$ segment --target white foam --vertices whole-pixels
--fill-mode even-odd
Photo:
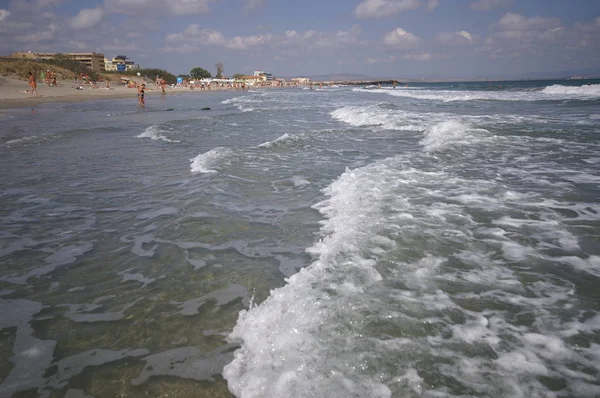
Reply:
[[[430,152],[441,150],[451,146],[464,145],[471,144],[479,140],[483,132],[490,133],[485,130],[479,129],[475,129],[457,120],[450,120],[436,124],[426,131],[425,136],[420,142],[424,147],[425,151]]]
[[[222,104],[229,104],[233,105],[243,112],[250,112],[256,109],[249,104],[254,104],[262,102],[262,101],[256,99],[251,96],[242,96],[240,97],[236,97],[222,101]]]
[[[366,126],[380,126],[386,129],[391,129],[413,131],[420,131],[424,129],[432,123],[444,117],[444,114],[437,113],[435,114],[408,112],[392,109],[385,109],[378,105],[369,105],[367,106],[347,106],[336,109],[330,113],[333,118],[348,124],[359,127]]]
[[[214,169],[222,159],[226,158],[232,155],[232,150],[228,148],[222,147],[217,147],[207,152],[200,154],[194,158],[190,159],[191,163],[190,167],[192,173],[215,173],[218,171]]]
[[[495,91],[489,90],[472,91],[466,90],[436,90],[434,89],[410,90],[371,89],[367,90],[355,88],[352,91],[373,94],[384,94],[397,97],[404,97],[425,100],[431,100],[447,102],[462,101],[487,100],[504,101],[532,101],[588,98],[600,96],[600,85],[571,86],[553,85],[537,91],[511,90],[499,90]]]
[[[295,187],[301,187],[306,185],[310,185],[310,181],[308,181],[305,177],[296,175],[295,175],[293,176],[292,177],[292,181]]]
[[[175,143],[179,143],[181,141],[170,139],[162,134],[160,134],[164,132],[159,125],[153,125],[148,127],[140,134],[135,137],[140,138],[149,138],[153,140],[161,140],[167,142]]]
[[[294,134],[286,133],[271,141],[267,141],[258,145],[258,148],[270,148],[279,144],[281,144],[289,142],[294,142],[296,141],[300,138]]]
[[[567,86],[555,84],[556,85],[549,86],[543,89],[542,92],[547,94],[562,95],[574,96],[589,97],[600,97],[600,84],[591,84],[579,86]]]
[[[259,306],[241,312],[236,326],[228,339],[243,341],[242,347],[235,352],[233,361],[224,368],[224,376],[228,381],[230,390],[238,396],[251,397],[279,396],[296,397],[311,395],[341,397],[352,395],[380,397],[391,397],[391,392],[387,386],[356,374],[352,378],[352,382],[342,373],[332,371],[329,377],[323,377],[337,359],[335,354],[326,351],[338,348],[336,344],[324,343],[316,332],[326,322],[336,301],[327,295],[322,288],[338,289],[337,283],[329,279],[330,270],[340,267],[344,268],[348,279],[339,286],[339,292],[354,292],[348,287],[359,282],[352,283],[352,274],[364,285],[381,280],[381,276],[373,267],[373,261],[350,253],[356,252],[372,235],[371,230],[381,215],[374,195],[379,197],[379,190],[373,189],[380,183],[368,178],[371,173],[347,171],[325,191],[330,198],[314,206],[327,217],[322,229],[323,239],[307,251],[318,255],[318,260],[289,278],[286,286],[273,291],[268,299]],[[351,256],[347,261],[343,260],[345,254]]]

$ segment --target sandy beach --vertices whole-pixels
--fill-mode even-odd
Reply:
[[[88,85],[84,85],[82,89],[76,89],[77,85],[72,81],[62,81],[58,87],[48,87],[47,85],[38,83],[38,88],[39,96],[35,95],[31,95],[28,91],[29,87],[28,82],[14,78],[8,77],[2,77],[0,80],[0,109],[34,106],[39,104],[51,102],[77,102],[96,99],[129,98],[137,102],[137,90],[134,88],[129,88],[122,84],[111,84],[111,88],[101,87],[105,83],[99,83],[99,88],[92,88]],[[175,87],[166,89],[167,94],[190,92],[210,92],[196,89],[194,91],[184,87]],[[153,95],[160,94],[160,89],[147,84],[146,95]],[[225,88],[213,88],[212,91],[221,90]]]

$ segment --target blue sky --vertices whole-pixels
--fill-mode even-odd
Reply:
[[[255,69],[263,69],[280,76],[317,75],[332,73],[362,73],[379,77],[409,78],[493,78],[520,77],[535,73],[600,67],[600,0],[289,0],[0,0],[0,54],[7,55],[13,51],[102,52],[108,57],[123,53],[144,67],[160,67],[175,73],[187,73],[193,66],[200,66],[214,73],[217,60],[223,62],[226,75],[251,72]]]

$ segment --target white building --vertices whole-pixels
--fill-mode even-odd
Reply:
[[[306,85],[310,83],[310,79],[308,78],[302,77],[298,77],[296,78],[292,78],[291,81],[300,85]]]
[[[108,71],[127,71],[136,70],[140,69],[139,65],[133,61],[129,60],[126,56],[118,55],[111,60],[104,58],[105,70]]]
[[[260,70],[255,70],[254,72],[254,76],[264,76],[266,81],[272,81],[273,79],[273,75],[270,73]]]

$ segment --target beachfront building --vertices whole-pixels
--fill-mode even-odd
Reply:
[[[266,81],[266,77],[264,75],[261,75],[257,76],[242,76],[239,80],[244,83],[250,86],[251,86],[262,83]]]
[[[270,73],[260,70],[255,70],[254,72],[254,76],[264,76],[266,81],[272,81],[273,79],[273,75]]]
[[[307,85],[310,83],[310,79],[309,78],[301,77],[296,77],[298,78],[293,78],[291,79],[292,83],[294,83],[300,85]]]
[[[140,69],[139,65],[134,62],[134,61],[127,59],[127,57],[123,55],[117,55],[110,60],[106,58],[104,59],[106,71],[129,71],[136,70]]]
[[[63,55],[84,64],[89,68],[97,72],[101,72],[105,71],[105,59],[103,54],[92,52],[90,53],[63,53]],[[51,60],[56,58],[59,53],[40,52],[12,52],[11,58],[38,60]]]

